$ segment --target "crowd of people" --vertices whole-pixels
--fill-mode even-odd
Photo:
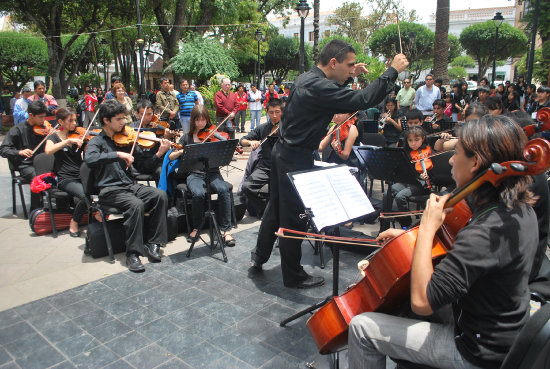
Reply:
[[[59,107],[54,98],[46,94],[44,83],[36,81],[34,94],[26,88],[14,105],[18,120],[0,145],[0,153],[29,183],[35,175],[32,158],[43,152],[54,157],[58,188],[76,197],[70,236],[79,237],[78,223],[90,204],[78,174],[83,167],[91,168],[100,203],[122,211],[125,234],[127,268],[133,272],[144,272],[141,256],[160,263],[167,240],[167,210],[175,200],[171,188],[184,182],[191,197],[189,243],[197,239],[205,213],[206,182],[217,195],[222,245],[233,248],[237,241],[232,234],[230,191],[218,168],[181,172],[178,165],[187,146],[204,141],[203,134],[217,130],[233,140],[235,132],[246,133],[238,142],[254,149],[241,188],[251,208],[261,219],[257,242],[251,253],[250,272],[262,273],[263,265],[270,259],[279,227],[305,232],[308,227],[303,205],[286,174],[313,169],[315,156],[322,152],[324,161],[359,166],[351,148],[362,140],[362,123],[368,120],[366,110],[378,106],[382,111],[377,125],[386,147],[402,147],[407,160],[436,151],[455,150],[450,162],[455,187],[463,188],[495,162],[522,160],[527,138],[521,126],[534,123],[533,114],[550,105],[550,87],[526,85],[523,79],[492,88],[485,77],[471,94],[465,81],[454,84],[449,93],[432,74],[426,75],[423,85],[414,90],[411,78],[404,79],[402,88],[396,88],[396,79],[410,64],[404,55],[396,54],[387,70],[376,80],[360,90],[353,79],[368,71],[363,63],[356,63],[354,47],[340,40],[332,40],[321,50],[319,64],[296,78],[293,88],[280,89],[272,83],[264,94],[254,86],[237,85],[233,93],[231,79],[224,78],[214,100],[216,123],[190,80],[181,80],[178,92],[166,77],[160,80],[160,91],[134,104],[116,75],[107,94],[90,88],[83,93],[82,126],[97,124],[102,130],[90,139],[69,137],[79,123],[75,109]],[[349,334],[349,368],[385,368],[385,356],[437,367],[443,360],[452,368],[498,367],[529,314],[528,282],[549,276],[541,275],[548,230],[548,184],[544,173],[538,177],[510,177],[496,187],[488,183],[473,191],[467,201],[473,216],[457,235],[447,256],[434,268],[431,257],[431,245],[448,212],[443,207],[450,196],[431,190],[429,169],[425,167],[414,177],[416,184],[393,183],[390,191],[399,211],[408,210],[408,199],[415,194],[430,194],[419,228],[411,266],[410,315],[399,316],[377,313],[363,313],[352,319]],[[301,239],[279,238],[283,285],[290,288],[310,288],[324,284],[324,278],[307,274],[301,263]],[[399,237],[412,226],[412,218],[403,218],[400,230],[384,224],[377,239],[384,243]],[[148,131],[155,132],[147,147],[120,146],[119,137]],[[32,128],[43,125],[47,115],[53,114],[61,130],[49,129],[45,146]],[[148,186],[135,182],[137,174],[151,175],[158,186]],[[39,194],[31,197],[31,208],[41,207]],[[442,320],[423,321],[438,311]],[[250,132],[246,132],[245,121],[250,110]],[[394,206],[387,198],[383,205],[388,212]],[[265,109],[268,120],[260,125],[261,112]]]

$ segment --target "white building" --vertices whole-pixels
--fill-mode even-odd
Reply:
[[[288,38],[294,37],[299,39],[301,22],[300,18],[295,11],[290,17],[288,22],[284,28],[283,27],[286,18],[282,17],[269,17],[268,21],[280,31],[278,33]],[[328,37],[332,31],[336,31],[337,26],[331,25],[328,24],[328,17],[334,14],[333,10],[332,11],[320,12],[319,30],[320,28],[319,38]],[[305,20],[304,31],[304,41],[313,45],[313,9],[311,9],[308,16]]]

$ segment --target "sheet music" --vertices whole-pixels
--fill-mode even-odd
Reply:
[[[303,202],[306,207],[311,208],[314,216],[312,220],[319,231],[326,227],[346,222],[347,221],[371,213],[374,209],[355,177],[353,177],[346,166],[338,166],[338,167],[312,171],[293,175],[293,181]]]

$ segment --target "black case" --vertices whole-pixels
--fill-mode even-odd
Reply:
[[[100,258],[108,255],[107,246],[102,223],[98,222],[94,222],[89,224],[87,228],[85,247],[84,253],[93,257],[94,258]],[[106,223],[114,254],[124,252],[126,251],[125,236],[125,230],[123,224],[123,219],[108,220]]]

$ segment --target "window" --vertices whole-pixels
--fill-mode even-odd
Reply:
[[[294,33],[294,38],[298,38],[299,36],[299,34],[298,33]]]
[[[314,32],[309,32],[309,36],[308,41],[313,42],[314,40]]]

